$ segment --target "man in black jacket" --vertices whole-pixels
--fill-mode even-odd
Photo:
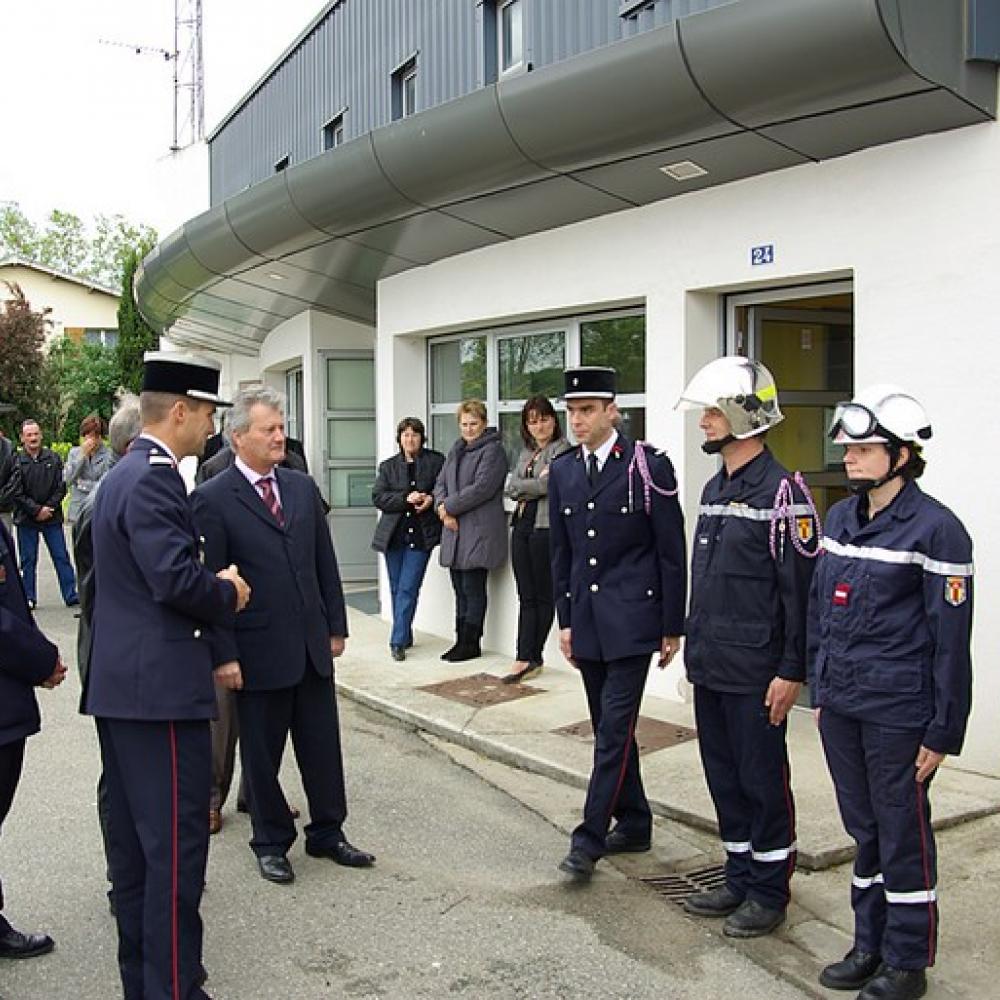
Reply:
[[[29,606],[33,609],[37,605],[36,574],[39,535],[43,536],[55,567],[63,600],[69,608],[79,604],[74,571],[68,555],[63,528],[62,501],[66,492],[61,459],[51,450],[42,446],[42,432],[36,420],[28,419],[22,423],[21,436],[23,450],[15,454],[12,494],[21,573]]]
[[[13,531],[12,517],[13,503],[9,494],[14,472],[14,446],[0,429],[0,519],[7,528],[9,533]]]

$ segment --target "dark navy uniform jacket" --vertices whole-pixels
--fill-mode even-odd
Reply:
[[[859,516],[861,497],[846,499],[829,510],[823,547],[811,593],[809,649],[810,679],[813,704],[864,721],[924,731],[923,746],[940,753],[955,754],[961,750],[971,703],[972,543],[961,522],[945,507],[909,481],[888,508],[864,524]]]
[[[13,550],[13,543],[5,526],[0,523],[0,746],[21,740],[39,731],[40,719],[34,688],[49,678],[57,667],[58,650],[38,629],[29,610]]]
[[[682,635],[686,594],[686,562],[683,517],[677,498],[650,491],[650,514],[645,511],[643,483],[638,470],[628,471],[633,458],[633,444],[619,434],[594,489],[590,487],[580,446],[562,454],[551,463],[549,476],[550,536],[554,591],[559,627],[572,629],[572,646],[575,657],[603,662],[652,653],[660,647],[661,637]],[[646,445],[646,460],[654,483],[664,490],[677,490],[671,460]]]
[[[324,678],[333,675],[330,636],[348,637],[347,617],[340,576],[319,490],[313,480],[304,473],[279,467],[274,469],[285,524],[279,525],[258,492],[235,464],[199,486],[192,496],[194,516],[204,540],[206,565],[214,570],[235,562],[252,590],[250,603],[236,618],[234,625],[213,630],[215,665],[236,660],[240,661],[245,691],[268,691],[299,685],[309,664]]]
[[[138,437],[127,454],[106,475],[94,502],[92,528],[95,574],[93,635],[84,711],[103,718],[155,721],[209,719],[217,715],[210,627],[234,625],[236,601],[234,584],[219,579],[200,562],[199,542],[183,481],[171,458],[151,439]]]
[[[793,530],[805,551],[815,553],[818,541],[813,511],[785,469],[767,449],[729,477],[724,468],[704,486],[692,554],[692,591],[684,659],[689,681],[717,691],[748,694],[765,691],[774,677],[800,682],[806,677],[806,617],[811,577],[816,560],[800,554],[790,536]],[[770,537],[777,490],[784,479],[792,488],[790,516],[776,523],[775,556],[771,553]]]

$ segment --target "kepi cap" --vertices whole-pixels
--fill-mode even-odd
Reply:
[[[218,395],[221,368],[220,363],[212,359],[189,354],[156,351],[144,353],[144,365],[142,391],[161,392],[184,396],[222,406],[232,406],[231,402],[223,400]]]
[[[578,366],[564,370],[564,386],[563,399],[587,398],[597,398],[611,400],[615,398],[617,386],[617,373],[614,368],[601,366]]]

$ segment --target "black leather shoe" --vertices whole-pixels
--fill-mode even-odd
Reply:
[[[405,661],[406,657],[405,647],[399,645],[391,645],[390,650],[393,661]]]
[[[328,858],[343,866],[359,868],[372,866],[376,859],[374,855],[359,849],[355,847],[344,839],[329,847],[320,847],[306,842],[306,853],[313,857]]]
[[[23,959],[39,956],[52,951],[54,947],[54,941],[50,936],[42,934],[23,934],[10,926],[5,933],[0,936],[0,958]]]
[[[627,836],[616,828],[610,831],[605,840],[607,854],[636,853],[648,852],[651,848],[651,838],[640,839]]]
[[[261,876],[266,880],[279,884],[288,884],[293,882],[295,878],[294,872],[290,863],[285,856],[277,855],[264,855],[257,858]]]
[[[874,953],[869,953],[852,948],[841,961],[826,966],[821,972],[819,978],[820,984],[830,989],[843,990],[858,990],[873,978],[881,966],[881,955]]]
[[[686,912],[693,915],[705,917],[725,917],[734,912],[742,903],[743,899],[730,891],[726,884],[716,888],[699,893],[685,899],[683,907]]]
[[[927,986],[925,970],[902,970],[884,964],[877,975],[870,980],[858,996],[858,1000],[918,1000],[926,994]]]
[[[746,899],[736,910],[727,917],[723,929],[725,935],[738,938],[754,938],[768,935],[785,921],[785,911],[768,908],[751,899]]]
[[[572,849],[558,865],[559,870],[571,876],[574,881],[585,882],[590,880],[593,874],[596,862],[579,849]]]

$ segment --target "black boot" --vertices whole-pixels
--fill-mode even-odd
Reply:
[[[465,622],[462,627],[458,649],[450,658],[450,662],[462,662],[481,656],[480,640],[482,632],[480,627]]]
[[[878,954],[865,952],[853,947],[843,959],[824,968],[819,977],[820,984],[830,989],[847,990],[858,990],[873,978],[881,967],[881,958]]]
[[[457,620],[455,627],[456,637],[455,644],[440,656],[441,660],[452,661],[456,653],[460,650],[462,643],[462,638],[464,626],[464,622]]]
[[[858,996],[858,1000],[918,1000],[925,995],[927,988],[925,970],[902,970],[884,964],[877,975],[870,980]]]

